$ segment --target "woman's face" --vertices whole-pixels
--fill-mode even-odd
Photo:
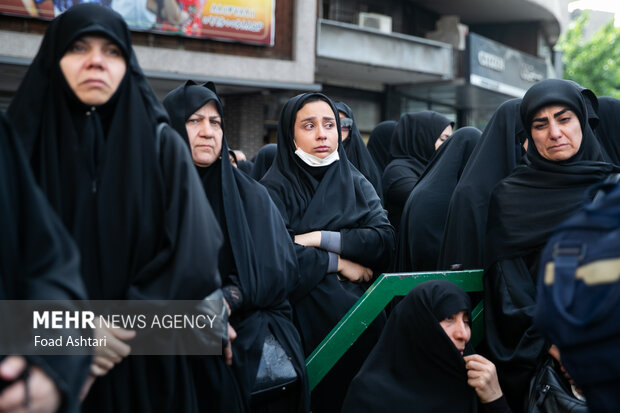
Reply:
[[[200,167],[207,167],[214,163],[220,155],[222,148],[223,131],[222,126],[222,119],[217,109],[216,102],[212,100],[203,106],[190,116],[186,122],[186,128],[190,145],[193,160],[195,164]]]
[[[453,130],[452,125],[448,125],[442,132],[437,140],[436,140],[434,145],[436,151],[452,134]]]
[[[326,158],[338,148],[338,129],[334,113],[329,104],[324,101],[320,100],[307,103],[297,112],[294,128],[294,138],[296,147],[307,153],[322,159]]]
[[[469,341],[471,337],[471,332],[469,315],[464,309],[458,313],[452,315],[441,321],[440,325],[462,355],[466,345]]]
[[[99,106],[105,104],[117,90],[126,72],[126,63],[120,48],[116,44],[106,37],[94,35],[81,37],[71,44],[60,61],[60,68],[69,86],[81,102],[90,106]]]
[[[582,139],[582,132],[581,125],[577,116],[572,110],[565,106],[561,105],[553,105],[542,108],[534,115],[531,127],[531,136],[537,150],[541,156],[550,161],[561,161],[569,159],[577,153],[580,147]]]

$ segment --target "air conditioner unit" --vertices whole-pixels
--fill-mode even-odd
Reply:
[[[358,17],[358,26],[375,29],[387,33],[392,33],[392,20],[391,16],[374,13],[359,12]]]

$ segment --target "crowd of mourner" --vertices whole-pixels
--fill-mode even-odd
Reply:
[[[0,364],[0,411],[73,412],[530,412],[533,380],[550,364],[576,401],[586,403],[592,412],[620,412],[620,368],[603,354],[588,368],[577,370],[543,327],[555,324],[536,312],[542,250],[555,228],[578,211],[593,193],[590,188],[620,173],[620,100],[601,97],[570,80],[550,79],[538,82],[520,99],[509,100],[498,107],[483,131],[467,126],[456,129],[454,121],[432,110],[406,114],[376,125],[366,145],[349,106],[314,91],[291,97],[282,108],[277,129],[277,144],[266,144],[251,161],[229,147],[225,136],[223,103],[214,84],[186,80],[159,101],[147,82],[134,53],[127,24],[114,11],[91,3],[74,6],[50,23],[39,50],[0,123],[0,296],[6,300],[199,300],[216,297],[227,320],[221,329],[222,355],[133,355],[130,348],[136,332],[112,327],[105,331],[108,345],[91,355],[6,355]],[[482,293],[467,293],[451,281],[439,280],[424,282],[386,307],[310,393],[305,360],[381,273],[461,270],[484,269]],[[260,370],[269,345],[290,373],[290,384],[269,388]],[[474,349],[472,345],[472,305],[484,300],[484,338]],[[608,351],[618,353],[620,332]],[[611,371],[605,378],[591,369]]]

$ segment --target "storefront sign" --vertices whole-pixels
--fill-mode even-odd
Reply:
[[[275,21],[275,0],[219,0],[213,1],[197,0],[97,0],[93,1],[116,10],[126,21],[131,29],[193,37],[217,39],[270,46],[274,45]],[[27,16],[43,19],[52,19],[73,5],[78,4],[80,0],[0,0],[0,13]]]
[[[468,78],[470,84],[511,96],[520,97],[535,83],[546,78],[547,69],[544,60],[518,51],[502,44],[472,33],[469,33],[467,50],[468,56]]]

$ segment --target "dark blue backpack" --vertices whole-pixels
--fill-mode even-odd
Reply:
[[[537,305],[534,322],[540,333],[559,348],[563,364],[573,379],[588,393],[588,389],[616,388],[616,393],[620,392],[620,187],[617,174],[604,183],[592,188],[590,194],[597,193],[593,201],[585,204],[578,213],[560,225],[550,238],[541,256],[538,283]]]

